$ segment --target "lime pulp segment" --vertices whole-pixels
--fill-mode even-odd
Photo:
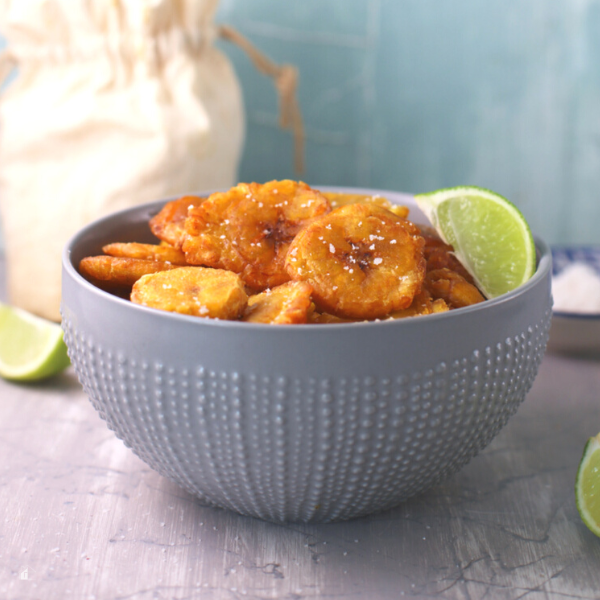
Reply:
[[[577,508],[583,521],[590,530],[598,536],[600,536],[600,433],[598,436],[590,438],[587,443],[577,473],[575,491]]]
[[[516,207],[502,196],[481,188],[469,187],[452,188],[416,196],[416,201],[443,239],[454,247],[455,254],[474,278],[481,291],[489,298],[493,298],[519,287],[534,274],[536,263],[535,246],[530,229],[524,217]]]
[[[69,365],[69,360],[60,325],[45,320],[18,309],[0,303],[0,376],[9,379],[28,381],[41,379],[59,372]]]

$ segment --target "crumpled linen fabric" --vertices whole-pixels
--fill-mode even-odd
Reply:
[[[59,320],[61,256],[64,245],[73,234],[90,221],[136,204],[198,191],[234,185],[244,137],[243,102],[239,82],[228,59],[214,47],[216,31],[213,19],[218,0],[0,0],[0,30],[9,43],[0,60],[0,77],[5,77],[15,66],[19,73],[0,98],[0,205],[6,254],[9,302],[51,320]]]

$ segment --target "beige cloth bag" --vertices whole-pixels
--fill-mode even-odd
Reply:
[[[135,204],[199,190],[234,185],[244,136],[243,102],[238,81],[230,63],[212,44],[218,33],[212,19],[219,0],[0,0],[0,29],[10,44],[0,59],[0,77],[3,81],[14,66],[20,73],[0,99],[0,204],[7,261],[9,298],[13,304],[47,318],[59,321],[61,252],[68,238],[89,221]]]

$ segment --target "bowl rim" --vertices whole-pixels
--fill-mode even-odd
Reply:
[[[301,324],[277,325],[204,318],[165,311],[135,304],[128,300],[109,293],[97,287],[82,276],[71,260],[72,250],[82,239],[104,224],[126,214],[160,207],[168,202],[186,195],[194,195],[206,197],[212,193],[226,190],[230,188],[217,188],[208,190],[175,195],[167,198],[139,204],[131,207],[112,212],[89,223],[72,235],[63,248],[62,259],[63,268],[76,283],[95,296],[124,310],[130,310],[158,318],[172,319],[196,327],[212,327],[243,330],[280,331],[289,335],[290,331],[329,330],[339,331],[364,327],[412,327],[422,319],[382,319],[344,323],[318,324]],[[537,258],[537,267],[535,273],[526,283],[507,293],[481,303],[446,312],[427,315],[427,323],[454,318],[458,315],[466,315],[509,303],[540,283],[540,280],[550,276],[552,271],[552,256],[550,246],[539,237],[534,235]],[[384,196],[393,203],[407,202],[411,211],[419,211],[412,194],[384,189],[343,186],[325,186],[311,185],[315,190],[331,192],[342,192]]]

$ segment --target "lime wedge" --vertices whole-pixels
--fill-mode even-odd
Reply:
[[[60,372],[70,364],[60,325],[40,318],[16,308],[0,304],[0,376],[7,379],[23,381],[33,381],[42,379]]]
[[[444,241],[453,246],[456,256],[473,277],[479,288],[487,298],[494,298],[518,287],[524,283],[534,274],[536,267],[536,253],[533,237],[528,224],[519,210],[510,202],[494,192],[473,186],[465,186],[440,190],[415,196],[416,203],[429,219]]]
[[[575,487],[575,495],[577,508],[582,519],[586,526],[594,533],[600,537],[600,434],[587,441],[577,473]]]

